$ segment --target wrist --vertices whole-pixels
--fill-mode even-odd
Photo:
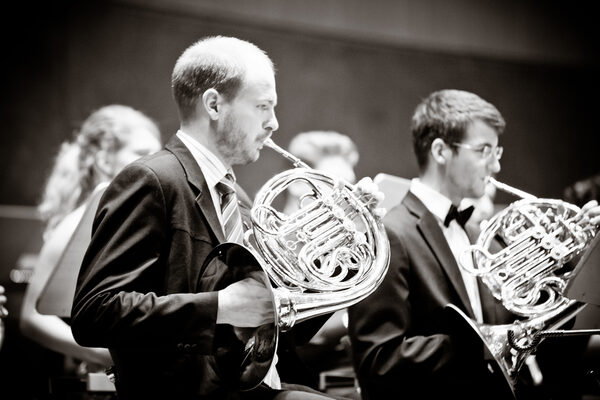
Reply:
[[[219,324],[223,324],[228,322],[226,320],[228,299],[227,295],[224,290],[221,290],[217,292],[218,296],[217,297],[217,312],[216,323]]]

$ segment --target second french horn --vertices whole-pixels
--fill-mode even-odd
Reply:
[[[523,318],[511,324],[501,325],[480,324],[470,319],[455,306],[449,306],[451,312],[458,314],[477,334],[495,360],[513,395],[519,371],[528,356],[534,351],[541,340],[581,311],[585,304],[565,297],[565,290],[568,283],[574,276],[574,262],[590,244],[598,231],[575,205],[559,200],[538,198],[490,178],[490,182],[498,188],[523,198],[511,204],[488,221],[474,244],[460,257],[473,257],[473,268],[465,262],[460,262],[460,266],[472,274],[480,277],[494,296],[510,311]],[[494,252],[491,245],[498,240],[504,245],[501,250]]]

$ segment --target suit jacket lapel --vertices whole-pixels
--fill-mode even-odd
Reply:
[[[171,151],[180,162],[186,174],[189,183],[198,193],[195,200],[215,235],[220,242],[224,242],[226,239],[208,187],[205,179],[198,164],[182,141],[174,135],[169,141],[165,147],[167,150]]]
[[[418,217],[417,228],[420,232],[432,251],[434,256],[442,267],[463,304],[463,308],[470,316],[474,318],[474,313],[470,304],[469,298],[459,268],[452,252],[435,216],[430,212],[416,196],[409,191],[403,202],[409,211]]]

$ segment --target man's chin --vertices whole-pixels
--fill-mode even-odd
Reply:
[[[251,154],[245,154],[245,155],[242,160],[241,158],[237,164],[241,165],[245,165],[250,164],[255,162],[259,159],[260,153],[261,152],[257,151]]]
[[[485,188],[483,187],[481,188],[474,188],[470,196],[466,196],[468,197],[476,199],[480,198],[485,195]]]

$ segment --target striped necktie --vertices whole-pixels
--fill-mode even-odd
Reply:
[[[241,214],[238,207],[238,202],[234,187],[235,183],[233,176],[228,172],[217,185],[217,188],[221,194],[221,206],[222,220],[224,231],[227,241],[242,244],[243,230]]]

